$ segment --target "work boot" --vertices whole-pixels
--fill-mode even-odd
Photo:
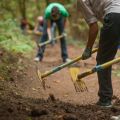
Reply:
[[[38,62],[42,61],[42,57],[38,56],[37,55],[34,59],[34,61]]]
[[[108,108],[112,107],[112,104],[110,100],[106,101],[100,101],[100,100],[95,104],[100,106],[103,107]]]
[[[72,60],[68,58],[66,58],[62,60],[64,61],[62,62],[70,62]]]

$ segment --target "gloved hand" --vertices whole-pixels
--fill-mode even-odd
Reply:
[[[66,34],[68,33],[64,32],[61,34],[65,37],[68,35]]]
[[[82,55],[82,60],[89,59],[87,58],[91,57],[92,51],[93,50],[89,48],[85,48],[85,49]]]
[[[51,36],[49,36],[48,39],[50,41],[52,41],[53,37]]]
[[[48,40],[53,41],[56,39],[52,37]]]

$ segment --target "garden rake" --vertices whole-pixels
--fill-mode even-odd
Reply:
[[[76,82],[78,82],[78,84],[81,80],[83,78],[98,71],[101,71],[107,68],[116,63],[120,62],[120,57],[117,58],[103,64],[99,65],[98,65],[87,71],[81,74],[78,74],[77,77]]]
[[[55,41],[55,40],[59,40],[59,39],[64,37],[68,35],[65,33],[63,33],[63,34],[52,39]],[[47,41],[39,44],[39,47],[41,47],[52,42],[52,40],[47,40]]]
[[[74,66],[69,68],[70,71],[72,81],[74,85],[76,92],[83,92],[83,91],[88,91],[87,87],[84,81],[81,80],[77,81],[77,76],[79,73],[80,71],[79,68],[77,66]],[[77,81],[77,82],[76,81]]]
[[[41,82],[42,85],[45,90],[45,79],[44,78],[54,73],[56,73],[56,72],[61,70],[62,69],[75,63],[82,59],[82,56],[81,56],[79,57],[78,57],[70,61],[65,63],[53,68],[53,69],[50,70],[43,73],[42,74],[38,68],[37,69],[37,73]],[[94,53],[99,49],[96,48],[94,49],[93,49],[92,53]],[[79,84],[78,81],[77,83]],[[76,89],[76,86],[75,87]]]

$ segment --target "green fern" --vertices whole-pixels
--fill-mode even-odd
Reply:
[[[20,53],[24,53],[22,54],[29,52],[31,52],[33,49],[35,45],[35,42],[31,40],[32,39],[28,36],[23,35],[19,27],[16,22],[16,21],[9,19],[6,21],[0,21],[0,29],[1,27],[0,34],[0,45],[6,49],[6,50],[11,51],[17,53],[17,52]]]

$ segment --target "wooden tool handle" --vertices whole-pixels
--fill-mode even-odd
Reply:
[[[92,69],[85,72],[81,74],[80,74],[77,76],[79,80],[80,79],[83,78],[98,71],[102,71],[102,70],[107,68],[116,63],[120,62],[120,57],[115,59],[100,65],[98,65],[92,68]]]

